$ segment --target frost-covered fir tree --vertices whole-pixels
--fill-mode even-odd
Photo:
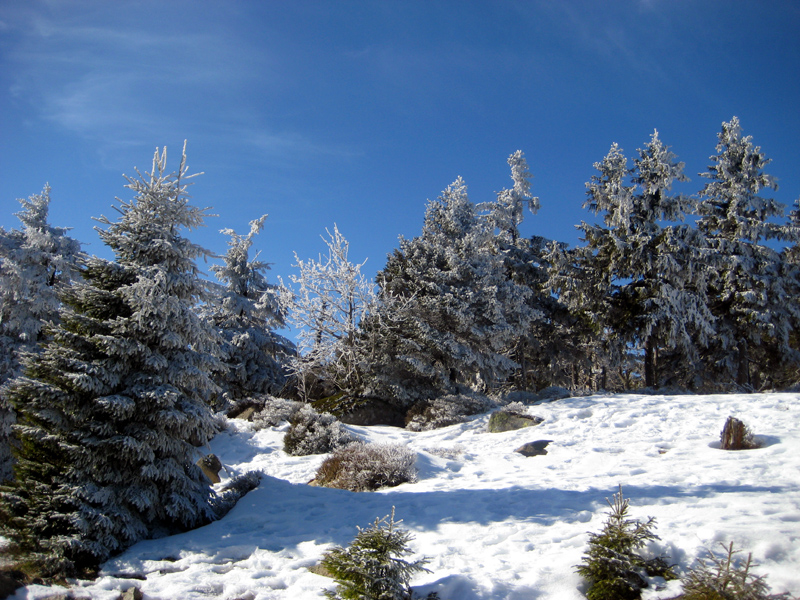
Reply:
[[[363,349],[371,366],[368,394],[386,398],[404,407],[416,401],[468,390],[484,390],[505,381],[519,366],[511,357],[518,332],[526,330],[538,314],[528,305],[531,290],[507,277],[503,256],[495,248],[492,227],[478,217],[475,205],[469,200],[464,180],[459,178],[436,200],[428,203],[421,236],[409,240],[401,239],[399,249],[395,251],[378,277],[381,288],[378,307],[365,324]]]
[[[524,207],[528,207],[531,213],[536,214],[540,206],[538,197],[533,197],[530,192],[531,186],[530,182],[531,174],[526,160],[522,151],[517,149],[507,160],[510,167],[513,184],[512,189],[505,189],[498,193],[495,202],[480,204],[479,209],[488,211],[487,217],[489,224],[498,230],[500,240],[510,246],[515,246],[519,237],[519,226],[524,218]]]
[[[79,263],[82,258],[80,243],[67,235],[68,229],[51,226],[48,222],[51,189],[46,185],[42,193],[20,200],[23,210],[16,214],[23,227],[6,232],[0,227],[0,385],[10,378],[20,373],[20,355],[25,352],[33,352],[44,335],[43,329],[48,321],[58,321],[59,289],[77,276]],[[0,482],[11,476],[11,466],[8,441],[13,415],[0,389]]]
[[[249,255],[254,238],[261,230],[267,215],[250,222],[250,232],[245,237],[228,228],[220,233],[230,236],[229,247],[221,265],[215,265],[210,268],[226,286],[208,301],[203,314],[223,339],[224,360],[226,368],[220,379],[226,398],[231,401],[257,394],[277,394],[284,385],[286,378],[286,362],[295,354],[293,344],[273,331],[285,326],[287,305],[280,288],[267,282],[264,273],[270,266],[258,260],[258,254],[252,260]]]
[[[797,305],[786,286],[788,280],[782,276],[784,267],[781,253],[766,243],[771,240],[784,240],[790,237],[790,230],[780,221],[784,215],[784,206],[775,200],[759,195],[765,189],[778,189],[775,180],[763,171],[770,161],[752,141],[751,136],[744,136],[738,118],[734,117],[730,122],[723,123],[716,148],[717,154],[710,157],[713,163],[702,176],[709,180],[700,193],[698,229],[706,237],[708,248],[707,270],[714,275],[710,282],[710,306],[717,320],[715,342],[708,354],[709,363],[723,378],[734,379],[739,386],[752,387],[751,363],[785,359],[796,360],[796,355],[790,344],[790,337],[797,318]]]
[[[373,307],[375,299],[374,284],[360,271],[366,261],[356,265],[348,260],[349,244],[335,224],[333,233],[328,232],[329,239],[322,238],[328,249],[327,256],[304,261],[295,255],[299,275],[289,277],[295,286],[289,319],[300,331],[297,357],[289,364],[298,382],[298,391],[303,398],[309,398],[313,382],[320,379],[337,391],[353,390],[360,382],[356,346],[356,340],[360,323]]]
[[[394,507],[390,516],[375,520],[369,528],[361,529],[349,547],[345,548],[336,547],[326,553],[321,564],[333,577],[337,584],[336,591],[326,591],[325,596],[332,600],[411,600],[412,593],[409,583],[414,574],[427,571],[423,565],[429,561],[424,558],[411,563],[401,558],[411,552],[408,544],[414,536],[396,526],[401,522],[394,522]]]
[[[209,253],[182,236],[182,231],[202,225],[207,211],[192,206],[187,198],[185,153],[178,172],[166,173],[166,151],[154,154],[153,171],[127,180],[135,198],[129,202],[119,200],[120,220],[98,219],[108,227],[99,233],[116,255],[117,263],[92,258],[84,271],[85,281],[68,288],[62,297],[61,321],[41,351],[26,362],[25,375],[9,383],[6,395],[18,413],[16,480],[0,494],[1,529],[40,575],[59,576],[83,572],[152,532],[195,526],[213,517],[210,484],[196,465],[196,445],[206,443],[216,431],[209,403],[218,390],[210,375],[219,366],[217,337],[193,310],[205,292],[194,260]]]
[[[613,144],[607,156],[594,167],[600,172],[587,183],[587,200],[583,207],[603,216],[603,224],[580,224],[585,244],[573,252],[574,268],[566,270],[561,259],[559,271],[554,271],[551,284],[569,306],[587,313],[605,334],[611,334],[621,356],[626,344],[636,344],[643,350],[645,385],[650,387],[658,384],[655,358],[660,347],[679,350],[687,362],[692,362],[712,331],[712,318],[705,301],[705,269],[697,265],[696,242],[691,228],[673,224],[661,225],[681,221],[693,206],[691,199],[670,193],[673,181],[684,181],[683,166],[661,141],[656,131],[646,147],[639,150],[631,169],[617,144]]]

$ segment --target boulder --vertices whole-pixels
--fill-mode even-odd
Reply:
[[[203,457],[196,463],[201,469],[208,479],[213,483],[219,483],[220,481],[219,473],[222,468],[222,464],[216,455],[210,454]]]
[[[552,440],[537,440],[525,444],[514,451],[527,457],[549,454],[545,448],[546,448]]]
[[[491,415],[488,425],[488,431],[493,433],[511,431],[533,426],[537,425],[543,422],[543,418],[535,416],[521,414],[500,410]]]
[[[119,600],[143,600],[143,594],[139,588],[135,587],[130,587],[124,592],[120,595]]]
[[[360,403],[340,416],[340,421],[346,424],[363,426],[382,425],[401,427],[405,427],[405,412],[385,401],[379,399],[371,398]]]
[[[25,577],[23,573],[19,571],[10,571],[2,570],[0,573],[0,598],[6,598],[15,593],[16,589],[24,585],[25,581]]]

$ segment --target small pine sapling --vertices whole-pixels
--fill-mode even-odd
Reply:
[[[321,563],[325,570],[330,573],[338,585],[335,591],[325,591],[326,597],[333,600],[411,600],[412,593],[409,583],[412,576],[421,572],[430,572],[422,566],[428,561],[424,558],[410,563],[400,558],[411,553],[408,543],[414,538],[410,533],[396,527],[401,521],[394,522],[394,506],[391,515],[378,519],[367,529],[358,528],[359,532],[348,548],[335,547],[324,555]]]
[[[645,576],[659,576],[667,580],[677,578],[671,567],[663,555],[648,560],[637,554],[636,550],[644,547],[647,541],[660,539],[651,531],[655,526],[655,519],[651,517],[645,523],[627,518],[629,500],[623,498],[621,486],[619,493],[613,495],[613,503],[607,500],[611,510],[602,531],[598,534],[590,533],[589,547],[577,572],[591,584],[585,596],[590,600],[633,600],[641,598],[641,590],[648,586]]]
[[[725,555],[718,556],[709,550],[709,559],[698,559],[698,566],[690,570],[682,580],[683,592],[679,600],[776,600],[781,599],[790,600],[790,596],[786,593],[778,595],[768,595],[769,588],[763,576],[756,576],[750,572],[752,565],[752,554],[748,554],[747,560],[738,562],[734,560],[735,551],[732,542],[727,546],[722,545]]]

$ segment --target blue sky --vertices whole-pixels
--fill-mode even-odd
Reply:
[[[521,231],[577,244],[576,224],[592,216],[582,208],[586,184],[613,141],[631,158],[655,130],[685,164],[691,182],[682,191],[698,192],[722,122],[737,114],[746,133],[774,160],[768,169],[782,187],[773,196],[790,206],[800,195],[800,1],[648,0],[410,1],[0,0],[0,226],[15,227],[19,199],[52,185],[51,223],[70,227],[89,253],[111,257],[93,230],[92,216],[113,215],[114,197],[131,198],[121,174],[149,168],[155,148],[167,145],[171,169],[177,167],[183,139],[187,139],[190,170],[205,172],[192,187],[193,202],[219,214],[190,238],[219,253],[227,249],[222,227],[246,233],[250,219],[270,214],[256,246],[273,266],[270,280],[292,273],[293,251],[308,259],[325,249],[319,235],[335,223],[351,244],[350,259],[366,263],[370,275],[383,266],[399,235],[419,235],[426,203],[460,175],[466,179],[473,202],[487,201],[511,182],[506,157],[518,148],[526,152],[542,207],[538,215],[528,215]]]

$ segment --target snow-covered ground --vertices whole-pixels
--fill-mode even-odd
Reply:
[[[281,449],[285,427],[254,432],[250,423],[230,420],[230,429],[213,439],[211,448],[233,474],[258,469],[267,473],[260,486],[245,497],[223,520],[184,534],[139,543],[104,566],[102,577],[93,582],[77,582],[75,596],[114,600],[127,587],[139,586],[147,599],[318,599],[334,582],[308,571],[333,544],[348,545],[358,530],[395,509],[396,515],[413,534],[414,557],[429,556],[429,572],[411,582],[421,595],[436,589],[443,600],[583,599],[584,584],[574,571],[587,546],[588,532],[598,532],[606,518],[607,501],[621,484],[633,518],[656,517],[659,541],[650,550],[668,554],[682,572],[710,549],[733,540],[735,547],[751,552],[774,592],[800,592],[800,394],[751,395],[679,396],[601,395],[566,399],[530,407],[528,412],[545,418],[537,427],[503,433],[487,433],[488,414],[436,431],[417,433],[386,427],[349,427],[367,441],[404,443],[417,452],[418,482],[367,494],[308,486],[324,456],[289,457]],[[761,449],[733,452],[718,450],[720,429],[730,414],[744,421],[764,445]],[[552,439],[545,456],[525,457],[513,451],[525,442]],[[32,586],[18,591],[15,598],[42,598],[54,589]],[[675,583],[663,591],[648,590],[644,597],[651,600],[677,594]],[[144,575],[146,579],[125,578],[125,574]]]

